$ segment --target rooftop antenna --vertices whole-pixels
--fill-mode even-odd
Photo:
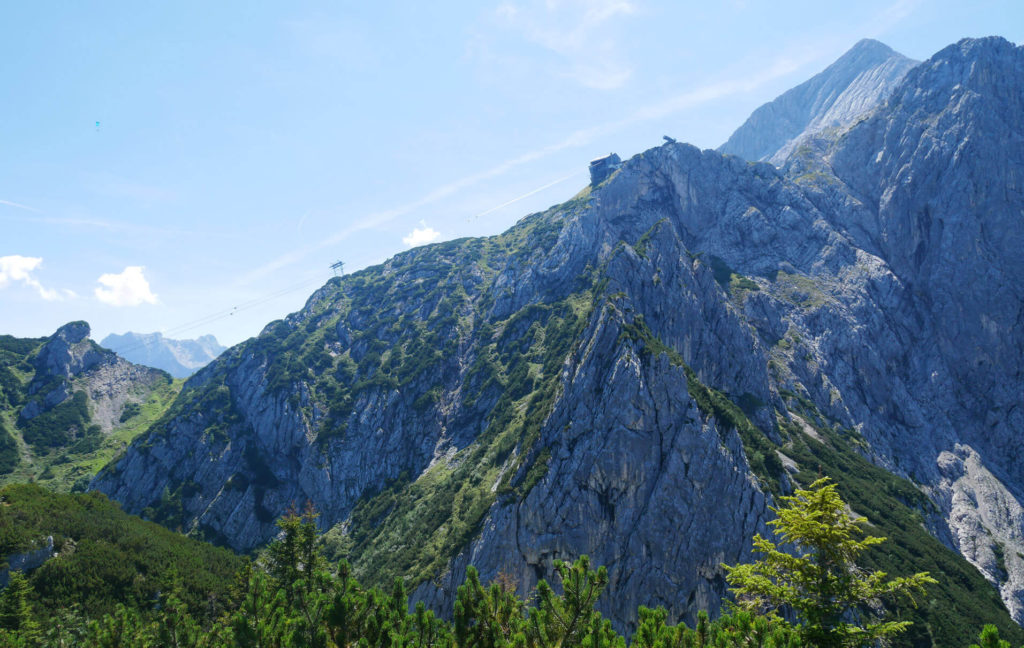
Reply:
[[[339,260],[330,266],[330,267],[334,274],[334,276],[342,276],[344,273],[344,262]]]

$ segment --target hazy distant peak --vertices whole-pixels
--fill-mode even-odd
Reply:
[[[870,38],[864,38],[859,41],[835,62],[838,63],[849,58],[866,55],[875,55],[883,58],[887,58],[894,55],[899,56],[903,56],[887,45],[877,40]]]
[[[780,165],[794,148],[809,136],[827,129],[845,126],[884,101],[903,77],[917,62],[902,55],[877,40],[863,39],[820,73],[755,110],[742,126],[719,148],[720,152],[737,155],[751,161],[765,160]]]
[[[128,332],[122,335],[112,334],[102,340],[101,345],[118,353],[122,357],[132,362],[162,369],[176,377],[187,377],[206,365],[226,349],[211,335],[204,335],[194,340],[179,340],[166,338],[159,332],[145,334],[141,333]]]

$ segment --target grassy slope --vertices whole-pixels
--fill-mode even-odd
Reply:
[[[76,452],[76,446],[40,457],[36,456],[28,460],[29,469],[37,482],[57,492],[68,492],[73,489],[80,490],[105,465],[162,416],[180,391],[184,380],[176,379],[151,391],[141,405],[139,414],[118,425],[110,434],[104,437],[97,448],[92,449],[87,445]]]

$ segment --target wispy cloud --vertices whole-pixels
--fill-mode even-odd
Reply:
[[[35,290],[42,299],[49,301],[61,300],[62,296],[57,290],[47,289],[32,275],[42,264],[43,259],[39,257],[27,257],[18,255],[0,256],[0,289],[4,289],[14,283],[20,283]]]
[[[239,277],[238,283],[247,284],[300,261],[319,250],[334,246],[358,232],[371,229],[400,217],[407,215],[487,180],[500,176],[516,168],[569,149],[587,146],[598,139],[639,123],[664,118],[680,111],[702,104],[722,99],[731,95],[748,92],[785,75],[818,58],[816,53],[803,56],[778,58],[762,69],[752,74],[704,86],[643,106],[622,119],[574,131],[561,140],[506,160],[488,169],[444,184],[413,201],[385,211],[372,213],[316,242],[291,251]],[[521,200],[524,196],[512,200],[508,204]]]
[[[471,217],[466,220],[473,220],[492,213],[509,206],[545,190],[568,180],[582,174],[584,170],[577,171],[543,185],[526,193],[506,201],[500,204],[485,210]]]
[[[19,215],[13,217],[20,220],[49,225],[67,226],[85,229],[91,229],[122,233],[166,236],[173,236],[195,235],[195,231],[163,227],[97,218],[81,217],[66,217],[50,216],[39,210],[31,209],[36,215]]]
[[[415,228],[407,235],[402,239],[403,243],[410,247],[417,247],[434,241],[439,238],[440,233],[427,225],[424,221],[420,221],[421,228]]]
[[[872,23],[868,25],[864,33],[870,37],[876,37],[884,34],[911,15],[919,6],[923,4],[924,0],[897,0],[877,14]]]
[[[28,211],[36,213],[42,213],[38,209],[22,204],[11,201],[4,200],[0,200],[0,205],[2,205],[14,208]]]
[[[498,29],[511,34],[541,48],[544,53],[555,58],[557,65],[551,66],[548,61],[540,61],[536,66],[586,87],[604,90],[616,89],[624,85],[633,73],[621,52],[615,27],[616,20],[635,12],[635,5],[627,0],[528,0],[516,2],[504,2],[490,16]]]
[[[101,275],[97,280],[100,285],[94,291],[96,298],[103,303],[114,306],[136,306],[146,303],[153,304],[157,303],[157,296],[151,291],[149,283],[144,274],[144,268],[140,266],[128,266],[120,273],[116,274],[110,273]]]

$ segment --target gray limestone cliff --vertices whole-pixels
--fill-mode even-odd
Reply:
[[[753,532],[765,533],[773,498],[824,473],[834,478],[853,507],[894,540],[879,561],[886,569],[941,569],[946,577],[921,615],[920,630],[959,642],[956,613],[1024,621],[1021,526],[1024,363],[1024,50],[999,38],[951,45],[905,75],[888,101],[848,128],[818,131],[779,168],[672,142],[628,159],[608,177],[561,205],[527,217],[503,235],[424,246],[323,286],[298,313],[268,325],[258,338],[233,348],[188,380],[172,411],[92,482],[126,508],[249,551],[275,536],[274,517],[308,499],[319,509],[329,551],[350,558],[358,575],[376,582],[403,575],[416,587],[415,596],[444,613],[470,563],[488,580],[502,574],[524,590],[552,573],[552,561],[586,554],[609,569],[611,594],[599,606],[628,631],[638,605],[664,605],[673,619],[692,620],[698,609],[716,609],[725,591],[722,564],[745,559]]]
[[[751,161],[768,161],[780,166],[790,154],[808,138],[821,131],[845,127],[883,102],[911,68],[918,64],[876,40],[864,39],[822,72],[754,111],[748,119],[718,150],[723,153],[737,155]]]

